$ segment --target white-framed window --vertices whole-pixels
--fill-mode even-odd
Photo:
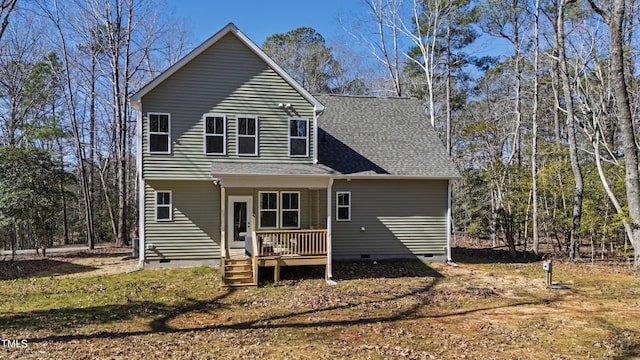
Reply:
[[[224,115],[206,114],[204,117],[204,138],[205,154],[210,155],[226,155],[226,118]]]
[[[289,119],[289,157],[307,157],[309,153],[309,123],[307,119]]]
[[[254,116],[238,116],[237,119],[237,154],[243,156],[254,156],[258,155],[258,118]]]
[[[281,192],[281,213],[280,217],[281,221],[280,228],[300,228],[299,224],[300,206],[299,202],[300,194],[299,192]]]
[[[278,192],[259,192],[259,228],[277,228],[278,224]]]
[[[171,115],[168,113],[147,113],[149,134],[148,144],[150,153],[165,154],[171,153],[171,141],[170,137]]]
[[[351,221],[351,192],[336,192],[336,221]]]
[[[171,191],[155,191],[155,221],[161,222],[172,221],[172,195]]]

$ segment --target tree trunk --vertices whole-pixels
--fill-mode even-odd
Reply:
[[[599,147],[600,139],[600,131],[596,128],[595,134],[595,138],[593,141],[593,145],[597,169],[601,182],[606,193],[613,205],[617,213],[622,216],[623,225],[625,232],[629,238],[633,238],[633,230],[630,223],[627,220],[624,215],[626,215],[616,196],[614,192],[611,188],[603,170]],[[605,217],[605,219],[605,225],[607,222]]]
[[[446,66],[446,119],[445,130],[446,146],[449,156],[453,155],[452,154],[452,142],[451,119],[451,53],[451,20],[449,19],[447,23],[446,56],[447,58],[445,66]]]
[[[62,218],[63,228],[63,235],[64,239],[63,242],[65,246],[70,244],[69,232],[68,227],[67,204],[66,197],[65,193],[66,193],[64,185],[64,178],[62,175],[60,178],[61,204],[62,208],[62,212],[63,220]],[[60,167],[62,171],[64,168],[64,162],[62,145],[60,139],[58,139],[58,145],[60,149]]]
[[[91,53],[91,62],[90,85],[90,113],[89,117],[90,123],[89,134],[90,138],[89,145],[89,158],[87,163],[89,168],[88,186],[89,196],[91,200],[90,215],[93,220],[94,218],[94,211],[93,206],[95,199],[94,170],[95,162],[94,163],[95,155],[95,100],[96,96],[95,91],[96,57],[97,56],[96,52],[92,50]],[[90,237],[88,247],[91,249],[95,249],[95,235]]]
[[[127,115],[125,98],[128,92],[129,72],[129,58],[133,5],[130,0],[126,4],[123,0],[116,2],[115,19],[109,27],[110,57],[111,62],[114,118],[116,125],[117,168],[118,194],[118,225],[116,237],[116,247],[128,246],[127,206]],[[123,16],[126,17],[123,25]]]
[[[9,24],[9,17],[14,9],[17,2],[17,0],[2,0],[0,3],[0,40],[4,32]]]
[[[498,245],[497,237],[498,227],[498,202],[495,190],[491,190],[491,211],[490,232],[490,236],[492,243],[492,247],[497,247]]]
[[[515,99],[514,110],[516,117],[514,133],[513,153],[510,160],[515,160],[519,167],[521,163],[521,133],[522,129],[521,98],[521,80],[522,76],[520,52],[518,25],[514,25],[514,32],[515,70],[516,79],[515,86]]]
[[[624,69],[623,36],[623,22],[625,10],[625,0],[613,0],[613,6],[609,24],[610,28],[611,83],[613,88],[613,94],[615,99],[619,125],[623,143],[626,176],[625,185],[629,213],[632,223],[632,236],[630,240],[634,248],[634,264],[636,268],[640,267],[640,188],[638,168],[638,158],[633,121]]]
[[[536,0],[535,4],[534,23],[534,91],[532,115],[532,128],[531,163],[532,189],[532,232],[533,242],[532,249],[535,255],[539,255],[538,220],[538,207],[537,184],[537,131],[539,99],[539,14],[540,0]]]
[[[566,121],[571,167],[575,181],[571,227],[567,244],[567,251],[570,259],[575,261],[579,256],[578,249],[579,251],[578,233],[580,226],[582,211],[582,205],[584,186],[581,168],[578,160],[575,125],[573,111],[573,102],[569,76],[567,66],[565,44],[564,21],[564,11],[568,0],[562,0],[558,7],[557,28],[558,60],[564,98],[566,105]]]
[[[106,208],[107,208],[112,232],[115,236],[117,233],[117,227],[113,209],[109,195],[108,189],[105,176],[108,166],[108,161],[110,160],[105,160],[104,168],[100,167],[99,170],[100,180],[104,195],[105,199]]]

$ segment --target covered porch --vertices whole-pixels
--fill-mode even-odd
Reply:
[[[250,173],[237,173],[247,167],[236,164],[229,164],[233,171],[227,168],[225,173],[215,172],[215,182],[220,186],[221,222],[221,266],[223,270],[223,280],[230,286],[257,285],[261,268],[270,267],[274,268],[274,282],[280,281],[280,267],[291,266],[324,265],[327,280],[331,278],[331,215],[332,181],[331,170],[319,165],[288,164],[280,166],[254,164]]]

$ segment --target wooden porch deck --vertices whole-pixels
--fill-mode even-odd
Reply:
[[[236,264],[238,260],[245,259],[247,267],[251,266],[252,270],[251,275],[254,281],[248,282],[248,270],[237,285],[232,282],[227,269],[234,269],[234,266],[226,266],[223,259],[224,281],[231,286],[258,285],[259,267],[274,267],[274,282],[280,281],[280,268],[284,266],[328,265],[327,246],[327,229],[312,230],[279,230],[257,231],[253,232],[250,245],[246,249],[252,256],[248,258],[245,257],[245,249],[233,249],[228,251],[228,259]]]

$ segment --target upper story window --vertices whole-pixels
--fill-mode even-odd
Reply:
[[[171,152],[170,145],[170,114],[166,113],[148,113],[149,143],[149,153],[169,154]]]
[[[172,216],[171,191],[155,191],[155,218],[157,222],[164,221],[172,221]]]
[[[304,119],[289,119],[289,156],[294,157],[307,157],[308,155],[309,143],[308,120]]]
[[[226,117],[221,115],[205,115],[205,153],[208,155],[226,155]]]
[[[257,133],[258,129],[258,121],[257,117],[239,116],[237,119],[237,155],[254,156],[258,155],[258,137]]]
[[[337,199],[336,200],[336,221],[351,221],[351,192],[337,192],[336,195]]]

